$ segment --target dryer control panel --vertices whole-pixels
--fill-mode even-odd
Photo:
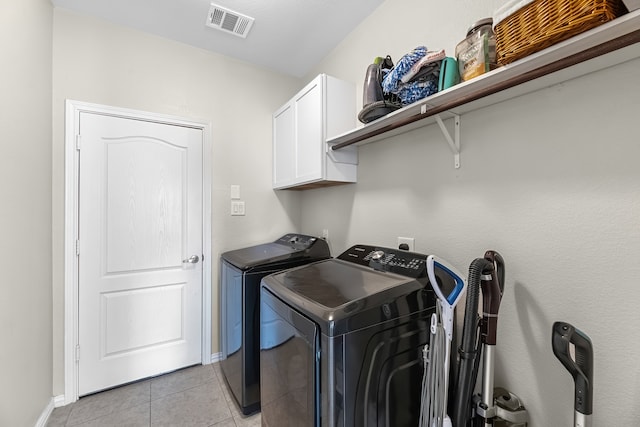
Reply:
[[[369,267],[381,271],[387,271],[413,278],[427,277],[426,266],[426,261],[427,255],[389,248],[379,247],[367,245],[354,245],[336,258],[346,261]]]
[[[299,234],[291,233],[283,236],[274,242],[275,243],[290,247],[299,250],[309,249],[319,239],[315,237]]]

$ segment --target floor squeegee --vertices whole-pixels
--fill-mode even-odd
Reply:
[[[555,322],[552,329],[552,347],[555,355],[573,377],[575,386],[574,405],[574,427],[591,427],[593,391],[593,350],[591,341],[588,336],[568,323],[564,322]]]
[[[432,315],[430,343],[424,348],[425,375],[423,381],[423,393],[421,407],[420,427],[452,427],[451,420],[447,413],[449,388],[448,390],[451,344],[453,336],[454,309],[466,291],[466,281],[458,271],[444,260],[433,255],[429,255],[427,259],[427,271],[430,283],[438,299],[437,314]],[[436,269],[441,274],[446,274],[454,283],[453,289],[442,290],[442,281],[438,280]]]

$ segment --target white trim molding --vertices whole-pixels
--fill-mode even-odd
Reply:
[[[211,363],[211,340],[212,320],[211,307],[212,285],[212,234],[211,225],[212,147],[211,122],[203,120],[192,120],[179,117],[89,103],[67,99],[65,105],[65,180],[64,279],[64,394],[55,398],[55,407],[62,406],[78,401],[78,366],[75,359],[75,350],[78,344],[78,268],[75,245],[78,227],[78,209],[79,155],[76,149],[76,137],[79,133],[80,112],[85,112],[129,118],[201,129],[203,133],[203,228],[203,264],[201,363],[206,364]]]
[[[59,395],[54,397],[54,407],[56,408],[60,407],[65,406],[65,399],[64,395]]]
[[[35,425],[35,427],[44,427],[46,426],[53,411],[55,407],[54,398],[51,398],[49,402],[41,414],[37,421]]]

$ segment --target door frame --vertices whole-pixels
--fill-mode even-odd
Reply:
[[[79,153],[77,145],[80,124],[79,119],[82,112],[182,126],[201,129],[203,133],[202,179],[203,223],[202,313],[201,364],[210,364],[212,359],[211,350],[212,312],[211,308],[212,288],[212,265],[211,208],[212,149],[211,124],[203,120],[193,120],[180,117],[90,103],[67,99],[65,103],[65,177],[64,274],[64,391],[64,405],[78,401],[78,365],[76,359],[76,350],[78,346],[79,309],[78,290],[78,258],[76,254],[76,243],[78,234],[79,180]]]

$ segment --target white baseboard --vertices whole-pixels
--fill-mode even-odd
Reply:
[[[54,398],[52,397],[47,405],[36,422],[35,427],[44,427],[46,426],[50,416],[52,413],[55,407]]]
[[[54,407],[56,408],[64,406],[69,402],[66,402],[65,397],[64,395],[59,395],[54,397]]]
[[[219,352],[211,355],[211,363],[216,363],[220,361],[222,357],[222,354]]]

